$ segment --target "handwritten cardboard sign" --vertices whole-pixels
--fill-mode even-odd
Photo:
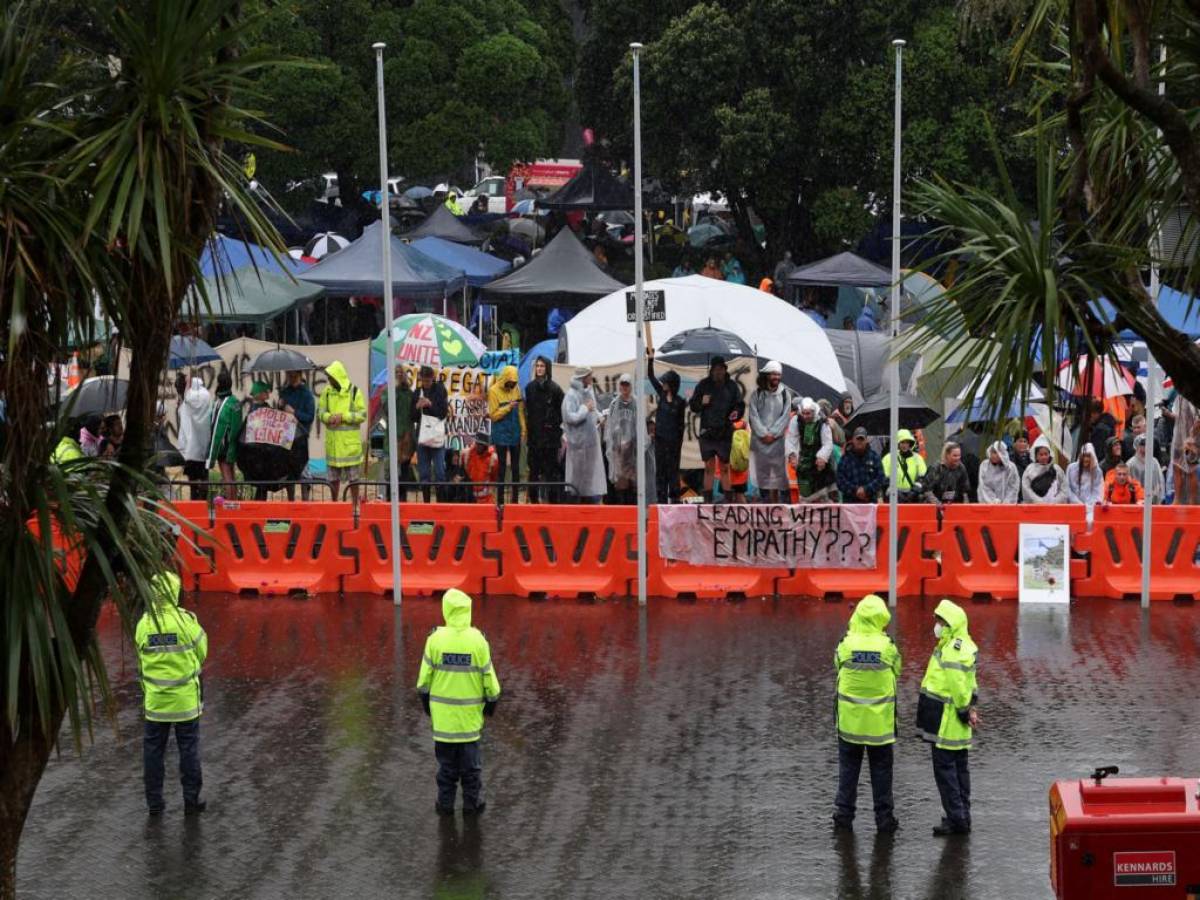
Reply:
[[[242,439],[243,443],[275,446],[290,450],[295,437],[297,420],[291,413],[269,408],[260,408],[251,411],[247,416]]]
[[[725,505],[681,505],[659,506],[659,552],[662,557],[699,565],[752,566],[774,568],[873,568],[876,560],[876,509],[875,505],[777,504],[729,504]]]

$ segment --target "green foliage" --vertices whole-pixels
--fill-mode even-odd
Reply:
[[[260,179],[279,197],[288,181],[333,170],[360,184],[374,184],[377,170],[375,40],[386,41],[385,61],[390,173],[408,178],[449,177],[457,180],[469,170],[478,153],[496,169],[506,170],[512,162],[556,154],[571,100],[565,83],[574,67],[574,47],[568,22],[556,3],[534,0],[418,0],[407,6],[388,0],[349,0],[343,4],[305,1],[272,6],[257,34],[263,46],[299,55],[326,67],[299,77],[275,73],[260,84],[280,138],[293,152],[258,154]],[[313,192],[301,190],[291,201],[307,203]]]
[[[627,42],[641,39],[646,45],[642,58],[643,135],[646,170],[679,190],[717,190],[761,215],[776,253],[791,247],[810,257],[856,243],[873,219],[872,211],[890,204],[894,61],[891,38],[905,37],[905,179],[936,174],[952,178],[993,180],[990,154],[981,138],[985,113],[997,124],[1004,155],[1014,166],[1014,180],[1021,195],[1032,193],[1031,173],[1016,163],[1029,153],[1017,136],[1028,89],[1009,87],[1006,42],[959,30],[953,0],[803,4],[780,0],[669,1],[661,3],[599,2],[587,7],[594,34],[584,46],[578,88],[581,113],[620,158],[629,155],[631,99]]]

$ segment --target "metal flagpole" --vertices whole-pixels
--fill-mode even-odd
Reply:
[[[898,342],[900,312],[901,176],[902,51],[906,42],[900,38],[892,42],[895,52],[894,138],[893,145],[893,191],[890,326],[892,357],[889,362],[889,444],[892,457],[890,471],[888,546],[888,603],[893,609],[897,604],[898,518],[897,494],[899,453],[896,438],[899,428],[900,362],[895,355]]]
[[[646,355],[643,331],[644,326],[643,217],[640,103],[640,70],[639,57],[643,44],[630,43],[633,59],[634,209],[635,228],[636,360],[634,395],[637,423],[637,478],[638,600],[640,607],[646,604],[647,578],[646,537],[647,531],[646,434],[645,407]]]
[[[392,337],[392,324],[395,313],[392,292],[392,270],[391,266],[387,152],[383,54],[386,44],[379,41],[372,45],[376,53],[381,199],[381,236],[386,343],[388,440],[391,547],[394,604],[399,607],[402,601],[399,493],[399,469],[397,433],[395,366],[395,349]]]
[[[1156,408],[1158,401],[1158,391],[1161,378],[1153,352],[1147,354],[1147,366],[1145,466],[1143,480],[1144,501],[1141,556],[1142,563],[1141,596],[1141,607],[1148,610],[1150,606],[1152,531],[1152,500],[1150,492],[1150,467],[1158,465],[1154,455],[1154,433]],[[1158,307],[1160,287],[1160,277],[1158,259],[1161,254],[1161,227],[1155,227],[1151,240],[1150,299],[1153,306]],[[1160,64],[1162,68],[1158,85],[1159,96],[1165,95],[1165,68],[1167,57],[1167,45],[1163,44],[1160,51]],[[1164,472],[1162,479],[1164,490],[1166,481]]]

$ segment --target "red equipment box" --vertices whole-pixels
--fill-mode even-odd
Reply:
[[[1200,780],[1177,777],[1105,779],[1117,768],[1098,769],[1091,778],[1056,781],[1049,791],[1051,850],[1050,876],[1057,900],[1124,900],[1182,898],[1200,900]]]

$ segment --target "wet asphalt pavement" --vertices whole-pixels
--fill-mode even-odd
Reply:
[[[19,862],[20,896],[34,898],[576,897],[1050,898],[1046,793],[1051,781],[1114,763],[1125,773],[1195,775],[1200,768],[1200,610],[1157,603],[1147,619],[1136,605],[1105,601],[1078,603],[1070,610],[1023,610],[1012,604],[967,605],[979,655],[983,724],[971,757],[975,831],[968,839],[936,840],[928,830],[941,816],[926,746],[910,736],[918,683],[932,646],[932,602],[904,601],[893,627],[905,660],[895,779],[899,835],[876,838],[865,764],[855,835],[837,839],[829,827],[836,773],[831,656],[849,615],[848,604],[790,600],[729,603],[653,601],[646,614],[630,604],[477,600],[475,620],[491,640],[504,694],[482,744],[487,811],[479,821],[435,817],[432,742],[413,687],[425,635],[441,619],[439,602],[407,600],[401,616],[381,598],[262,599],[209,596],[190,601],[211,638],[201,742],[208,812],[184,818],[173,747],[168,757],[168,812],[162,820],[147,820],[141,786],[140,706],[133,658],[110,617],[102,633],[121,707],[116,732],[104,726],[79,759],[69,747],[47,770],[28,821]]]

